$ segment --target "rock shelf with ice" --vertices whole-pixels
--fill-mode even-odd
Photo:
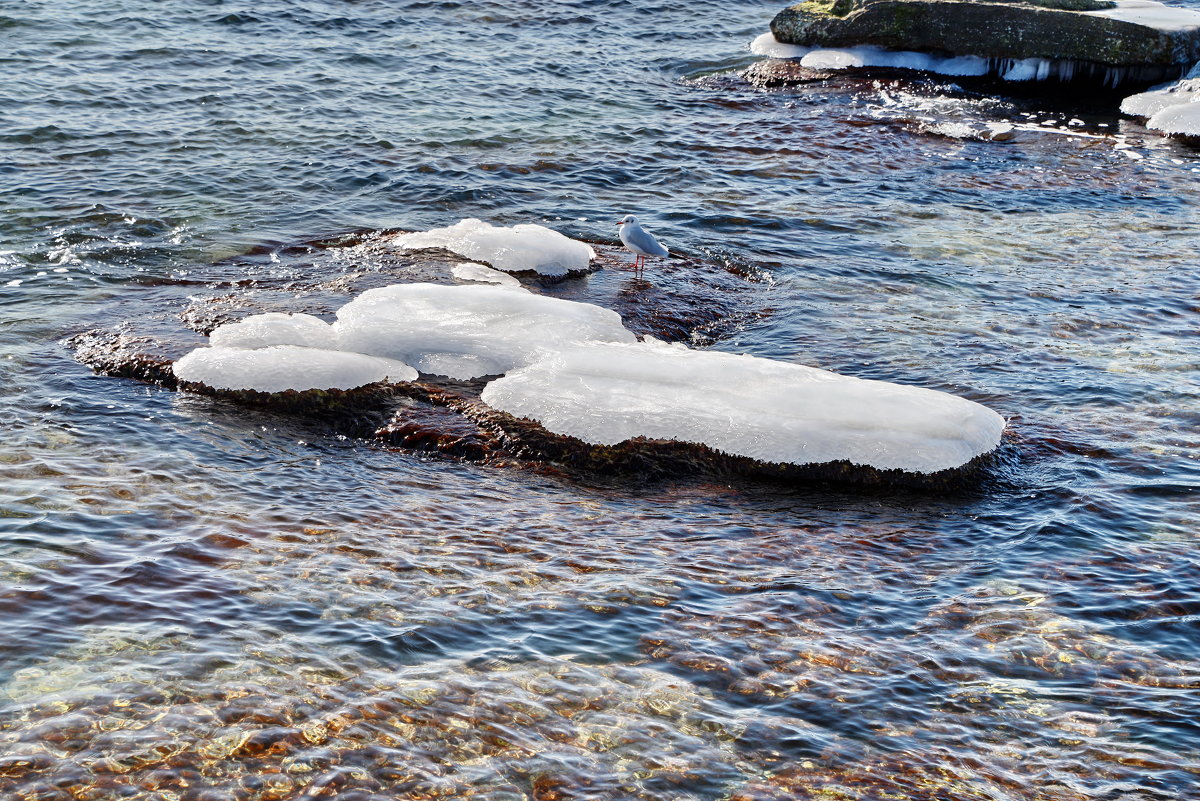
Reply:
[[[856,68],[878,68],[912,70],[954,77],[990,77],[1010,82],[1063,81],[1085,78],[1096,85],[1112,88],[1128,81],[1141,81],[1145,71],[1135,67],[1116,67],[1069,60],[1038,58],[990,58],[974,55],[941,55],[915,51],[893,50],[867,45],[834,48],[826,47],[807,47],[781,43],[769,32],[756,38],[749,47],[753,53],[773,58],[798,60],[801,67],[816,71],[832,71]],[[1158,70],[1145,73],[1152,81]]]
[[[1071,81],[1106,87],[1137,84],[1141,86],[1177,78],[1186,66],[1200,58],[1200,12],[1143,0],[974,0],[965,3],[942,0],[809,0],[786,7],[771,21],[771,36],[758,37],[751,49],[776,58],[802,59],[803,67],[814,70],[856,67],[886,67],[912,69],[961,76],[994,76],[1010,81]]]
[[[412,382],[422,373],[463,380],[500,375],[482,390],[481,400],[494,410],[538,423],[541,430],[593,445],[611,446],[640,438],[703,446],[717,453],[770,465],[814,465],[836,463],[930,475],[962,466],[997,447],[1005,420],[979,404],[938,391],[842,376],[822,370],[749,356],[695,350],[650,339],[640,343],[616,312],[594,305],[543,296],[519,288],[488,285],[417,284],[394,285],[368,290],[339,309],[332,325],[310,315],[260,314],[213,330],[209,347],[195,349],[175,363],[174,372],[182,382],[228,391],[349,390],[381,382]]]
[[[929,474],[960,467],[997,447],[1006,421],[987,407],[940,391],[843,376],[816,368],[712,351],[693,351],[681,345],[650,342],[633,344],[599,344],[569,349],[490,383],[481,396],[493,408],[537,421],[550,431],[599,445],[613,445],[637,437],[698,443],[724,453],[770,463],[804,465],[843,461],[876,468]]]
[[[507,272],[531,271],[548,276],[562,276],[572,272],[586,272],[596,255],[595,250],[585,243],[571,239],[556,231],[537,224],[521,224],[510,227],[494,226],[477,219],[465,219],[451,226],[420,232],[397,235],[392,242],[404,251],[438,248],[448,250],[465,258],[487,263],[493,268]]]

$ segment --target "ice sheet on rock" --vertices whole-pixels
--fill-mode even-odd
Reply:
[[[470,262],[462,262],[452,268],[452,276],[460,280],[495,284],[508,287],[521,288],[520,282],[512,276],[484,265]]]
[[[1117,4],[1115,8],[1084,12],[1089,15],[1105,17],[1141,25],[1167,32],[1184,31],[1200,28],[1200,11],[1168,6],[1151,0],[1116,0]]]
[[[884,67],[931,72],[955,76],[977,76],[987,74],[989,67],[988,60],[980,57],[968,56],[945,57],[910,51],[892,51],[870,46],[847,48],[822,48],[809,51],[801,59],[801,66],[811,69],[842,69],[850,67]]]
[[[403,284],[369,290],[339,310],[334,327],[339,349],[397,359],[413,365],[424,372],[462,379],[499,374],[525,365],[553,351],[587,342],[634,342],[637,338],[623,326],[620,314],[594,305],[564,300],[498,286]]]
[[[809,52],[812,48],[782,43],[777,40],[772,32],[768,31],[754,39],[749,46],[752,53],[773,58],[800,58]]]
[[[1144,92],[1127,97],[1122,101],[1120,109],[1123,113],[1133,116],[1149,118],[1173,106],[1185,105],[1200,100],[1200,63],[1196,63],[1180,80],[1155,86]]]
[[[1200,137],[1200,103],[1193,102],[1170,106],[1152,115],[1145,123],[1147,128],[1159,131],[1165,134],[1186,137]]]
[[[551,276],[561,276],[573,271],[586,271],[596,255],[591,247],[546,227],[534,224],[521,224],[511,227],[494,226],[476,219],[464,219],[452,226],[396,236],[393,241],[399,247],[406,250],[437,248],[449,250],[465,258],[485,262],[496,269],[512,272],[532,271]]]
[[[271,393],[293,390],[299,391],[336,389],[347,390],[386,380],[394,382],[414,380],[418,375],[415,369],[399,361],[354,353],[289,345],[277,345],[258,349],[245,349],[237,347],[212,347],[195,349],[174,363],[174,373],[180,380],[203,384],[215,389],[232,390],[249,390]]]
[[[306,314],[266,313],[249,317],[238,322],[219,326],[210,333],[210,345],[214,347],[252,349],[262,348],[275,345],[290,345],[328,349],[335,349],[333,330],[329,324],[314,316]]]
[[[648,342],[629,344],[599,344],[568,349],[490,383],[483,392],[484,402],[502,411],[536,420],[550,430],[592,443],[611,445],[639,436],[704,444],[720,451],[772,463],[814,464],[842,460],[878,468],[927,473],[958,467],[998,446],[1005,420],[982,405],[938,391],[842,376],[819,369],[750,357]]]

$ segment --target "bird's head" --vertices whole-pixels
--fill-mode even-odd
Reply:
[[[625,224],[637,224],[637,218],[633,215],[629,214],[624,216],[621,220],[616,223],[619,226]]]

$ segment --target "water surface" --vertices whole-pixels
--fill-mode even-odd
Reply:
[[[840,80],[789,90],[758,91],[736,78],[778,4],[763,2],[162,2],[49,0],[0,8],[6,79],[0,87],[0,417],[0,606],[0,789],[12,798],[530,798],[1167,799],[1200,793],[1198,481],[1197,152],[1153,136],[1095,102],[1000,98],[927,77]],[[674,248],[766,276],[755,290],[770,308],[713,346],[953,392],[990,405],[1011,421],[1003,457],[980,487],[952,496],[753,484],[592,482],[422,458],[337,436],[317,425],[93,374],[72,360],[66,336],[129,319],[176,320],[179,294],[220,295],[231,281],[335,276],[346,260],[289,256],[288,244],[359,231],[430,228],[474,215],[494,223],[541,222],[577,236],[615,241],[615,219],[633,211]],[[1015,143],[974,142],[962,132],[990,120],[1021,123]]]

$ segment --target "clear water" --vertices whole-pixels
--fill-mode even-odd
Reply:
[[[757,91],[736,78],[777,2],[403,2],[49,0],[0,6],[5,79],[0,85],[0,533],[0,796],[44,799],[525,798],[1168,799],[1200,793],[1200,560],[1196,551],[1200,353],[1195,255],[1200,249],[1196,151],[1156,138],[1097,103],[1002,99],[922,79],[840,80],[793,90]],[[300,422],[93,374],[73,360],[62,339],[80,330],[161,312],[161,290],[217,292],[216,282],[303,269],[262,255],[293,242],[358,230],[421,229],[475,215],[496,223],[539,221],[574,235],[615,241],[615,218],[633,211],[675,249],[765,271],[769,313],[714,346],[952,391],[991,405],[1012,421],[1005,459],[978,489],[952,497],[680,482],[595,484],[393,453]],[[996,120],[1020,124],[1014,143],[975,142],[969,131]]]

